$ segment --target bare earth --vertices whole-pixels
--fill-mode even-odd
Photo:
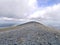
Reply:
[[[21,25],[15,26],[17,27],[12,27],[8,28],[0,29],[0,45],[60,45],[60,32],[58,30],[51,28],[48,27],[43,25],[44,24],[41,24],[37,22],[29,22]]]

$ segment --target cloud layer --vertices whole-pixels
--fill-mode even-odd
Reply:
[[[36,0],[0,0],[0,17],[8,17],[12,18],[10,17],[15,18],[24,18],[29,14],[33,12],[33,10],[37,9],[35,7],[36,2],[35,4]]]
[[[5,20],[16,20],[18,17],[20,21],[20,19],[26,19],[24,20],[28,19],[32,19],[39,20],[37,19],[46,20],[44,19],[49,20],[59,20],[60,18],[60,3],[55,4],[51,6],[43,7],[38,7],[37,2],[38,4],[37,0],[0,0],[0,18],[1,16],[0,20],[4,19]]]
[[[31,15],[28,17],[31,18],[41,19],[54,20],[59,20],[60,18],[60,2],[59,4],[55,4],[55,5],[42,8],[40,8]]]

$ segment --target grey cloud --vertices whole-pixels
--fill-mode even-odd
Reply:
[[[27,15],[24,15],[24,13],[28,12],[28,0],[0,0],[0,17],[12,17],[19,18],[17,17],[22,18],[23,18]]]
[[[34,19],[35,18],[36,21],[37,19],[43,19],[44,20],[44,19],[47,19],[50,20],[51,19],[51,20],[59,20],[60,19],[60,4],[56,4],[57,5],[49,6],[49,7],[44,7],[44,8],[36,8],[37,6],[36,6],[36,0],[30,0],[30,1],[32,1],[33,3],[32,2],[30,6],[28,4],[29,3],[29,0],[0,0],[0,17],[9,17],[9,18],[31,18],[31,19]],[[38,9],[36,12],[34,12],[35,10],[35,8]],[[33,13],[34,12],[35,14],[32,14],[32,16],[31,16],[31,13]],[[39,12],[39,11],[41,11]],[[42,18],[42,17],[44,17]],[[34,2],[35,1],[35,2]],[[36,13],[37,12],[37,13]]]

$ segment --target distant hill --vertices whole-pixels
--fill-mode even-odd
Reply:
[[[17,26],[3,29],[0,29],[0,45],[60,45],[60,31],[57,30],[53,28],[50,28],[38,22],[30,21],[32,22],[28,22]]]
[[[0,28],[3,27],[1,28],[5,27],[9,27],[15,25],[14,23],[3,23],[5,24],[0,24]]]

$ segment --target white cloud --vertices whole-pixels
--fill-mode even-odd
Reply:
[[[18,21],[25,22],[23,21],[27,22],[25,21],[30,21],[30,19],[24,19],[14,18],[2,17],[1,16],[0,21]]]
[[[0,20],[15,20],[13,18],[3,17],[1,17]]]
[[[29,16],[27,17],[31,19],[32,18],[38,19],[42,19],[55,20],[59,20],[60,18],[60,2],[59,4],[55,4],[55,5],[42,8],[40,8],[35,12]]]
[[[52,20],[53,19],[53,20],[59,20],[60,19],[60,3],[59,4],[56,4],[51,6],[43,7],[44,8],[40,7],[39,9],[37,5],[37,0],[0,0],[0,17],[4,17],[4,18],[0,18],[1,21],[3,19],[3,20],[18,20],[17,18],[19,18],[19,20],[24,20],[24,19],[27,20],[28,17],[28,21],[29,19],[41,19],[42,20],[42,19],[44,20],[44,19],[48,19],[49,20],[51,19]],[[6,17],[8,17],[7,19]],[[16,18],[16,19],[15,19]]]
[[[36,18],[41,17],[39,18],[44,18],[44,15],[45,11],[41,10],[42,11],[39,10],[35,12],[29,16],[27,17],[30,18]]]

